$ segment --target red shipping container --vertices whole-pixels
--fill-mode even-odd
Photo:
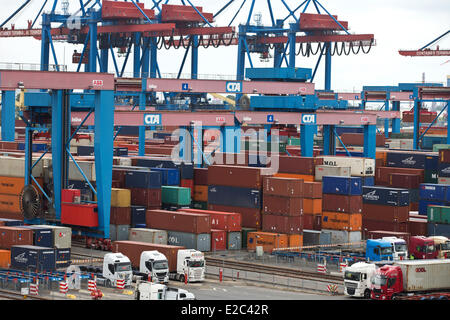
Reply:
[[[277,177],[263,177],[263,191],[264,195],[275,195],[280,196],[299,197],[303,197],[303,187],[304,181],[300,179],[296,179]]]
[[[304,191],[304,198],[311,198],[313,199],[322,198],[322,183],[320,182],[312,182],[304,181],[304,187],[303,185]]]
[[[402,222],[404,223],[408,221],[409,215],[409,206],[388,206],[372,204],[363,203],[363,220],[365,218],[369,220],[374,220],[386,222]],[[396,230],[389,230],[392,231],[398,231]]]
[[[409,246],[409,243],[410,233],[404,232],[398,232],[382,230],[375,230],[373,231],[367,231],[367,234],[365,235],[365,239],[379,239],[383,237],[395,237],[400,238],[406,241]]]
[[[408,222],[389,222],[370,219],[364,218],[364,214],[363,216],[362,223],[362,228],[363,232],[367,234],[368,231],[382,230],[400,232],[409,232],[409,226]]]
[[[194,184],[197,185],[207,185],[208,183],[208,168],[194,168]]]
[[[262,230],[267,232],[271,232],[287,234],[303,234],[303,216],[299,216],[293,217],[277,215],[269,214],[264,214],[262,218]]]
[[[180,187],[190,188],[191,192],[191,198],[195,197],[194,196],[194,180],[192,179],[181,179],[180,182]]]
[[[249,208],[229,206],[220,205],[212,204],[208,204],[208,209],[215,211],[232,212],[241,214],[241,223],[242,227],[251,228],[261,228],[261,213],[260,209],[256,208]]]
[[[420,183],[424,183],[424,170],[422,169],[400,168],[396,167],[377,167],[375,170],[375,184],[378,185],[385,186],[389,186],[390,181],[389,180],[389,174],[394,173],[412,174],[421,176],[420,177]]]
[[[263,176],[261,174],[262,168],[248,167],[231,166],[221,165],[214,165],[208,167],[208,185],[212,185],[233,186],[247,188],[261,189],[262,185],[262,180]]]
[[[279,173],[288,173],[310,175],[315,175],[315,166],[323,164],[323,158],[304,157],[294,156],[279,156]]]
[[[81,190],[77,189],[62,189],[61,192],[61,201],[70,203],[74,202],[75,195],[76,196],[81,197]]]
[[[323,194],[322,207],[324,211],[343,212],[348,213],[361,213],[363,208],[362,196],[352,196],[332,194]]]
[[[80,226],[91,227],[98,227],[98,209],[96,204],[83,204],[65,203],[61,203],[61,224]]]
[[[288,216],[298,216],[302,215],[303,211],[303,198],[299,198],[295,197],[296,198],[278,196],[270,195],[263,195],[263,213],[268,214],[278,214]]]
[[[146,215],[146,224],[148,228],[167,230],[176,231],[199,234],[202,233],[211,233],[211,219],[209,215],[175,211],[157,210],[147,210]]]
[[[15,245],[33,245],[33,230],[18,227],[14,227],[0,226],[0,248],[5,249],[9,249]]]
[[[439,152],[439,162],[442,163],[450,163],[450,149],[440,149]]]
[[[194,209],[179,209],[178,211],[186,212],[191,213],[206,214],[211,217],[211,227],[215,229],[223,230],[231,232],[236,231],[241,231],[242,228],[241,223],[242,219],[241,218],[241,214],[236,212],[224,212],[208,210]]]
[[[420,175],[416,174],[394,173],[389,173],[389,185],[392,187],[398,188],[413,189],[418,189],[421,183],[420,180]]]
[[[131,207],[111,207],[110,212],[110,224],[115,225],[130,225],[131,223]]]
[[[227,242],[227,235],[225,230],[211,229],[211,249],[212,251],[221,250],[226,250]]]
[[[133,205],[137,205],[144,206],[148,208],[161,207],[162,202],[161,199],[161,189],[149,189],[135,188],[131,188],[131,204]]]
[[[427,225],[427,220],[425,219],[409,217],[408,223],[409,233],[413,236],[428,236]]]

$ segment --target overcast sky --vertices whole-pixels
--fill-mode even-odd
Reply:
[[[367,54],[333,57],[332,62],[332,89],[346,91],[361,91],[363,85],[396,85],[400,82],[420,82],[424,72],[426,81],[444,83],[450,73],[450,57],[403,57],[398,54],[398,49],[418,49],[450,29],[450,0],[321,0],[320,3],[332,14],[337,15],[339,20],[349,21],[349,32],[357,34],[374,33],[377,45]],[[199,74],[236,75],[236,66],[237,46],[228,47],[201,49],[199,55]],[[40,42],[32,38],[2,38],[0,42],[0,62],[40,63]],[[184,48],[179,50],[159,51],[159,66],[162,73],[177,73],[184,53]],[[13,20],[17,28],[26,28],[26,21],[34,19],[45,0],[33,0],[29,7]],[[67,64],[70,71],[77,67],[70,61],[74,49],[81,51],[82,47],[60,43],[55,44],[59,64]],[[213,25],[226,26],[241,5],[242,0],[235,0],[218,18]],[[203,6],[203,11],[214,13],[230,0],[191,0],[196,5]],[[15,1],[1,0],[0,21],[3,22],[25,0]],[[264,26],[270,24],[270,18],[266,0],[256,0],[254,13],[261,13]],[[271,0],[276,19],[283,19],[289,14],[281,0]],[[314,68],[318,56],[307,58],[297,56],[296,66]],[[233,25],[246,22],[250,8],[251,0],[247,0]],[[315,81],[317,89],[323,89],[324,83],[323,59]],[[255,67],[272,67],[273,62],[260,62],[258,54],[252,54],[252,60]],[[450,34],[438,44],[442,48],[450,49]],[[70,0],[70,11],[79,10],[79,0]],[[291,9],[295,8],[303,1],[285,0]],[[316,13],[312,3],[306,12]],[[152,7],[152,0],[145,0],[146,7]],[[183,72],[189,72],[189,59]],[[53,1],[49,1],[45,10],[49,10]],[[180,4],[181,0],[173,1],[170,4]],[[122,66],[123,57],[118,60]],[[128,71],[132,71],[130,62]],[[110,66],[110,73],[115,70]],[[250,67],[247,59],[246,66]]]

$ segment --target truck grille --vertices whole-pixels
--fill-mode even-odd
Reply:
[[[381,294],[381,289],[378,289],[374,288],[373,291],[375,293]]]
[[[355,283],[349,282],[345,282],[345,286],[348,288],[352,288],[353,289],[357,288],[357,284]]]
[[[165,277],[166,275],[166,273],[164,272],[160,273],[156,273],[156,276],[159,277]]]
[[[354,295],[355,293],[355,288],[351,288],[347,287],[346,289],[348,294],[350,295]]]

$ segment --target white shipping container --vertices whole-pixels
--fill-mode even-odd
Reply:
[[[362,236],[361,231],[352,231],[338,230],[326,229],[322,229],[323,234],[324,233],[330,233],[331,235],[331,244],[348,243],[361,242],[362,240]]]
[[[446,177],[438,177],[438,184],[450,185],[450,178]]]
[[[71,245],[72,231],[70,227],[57,226],[49,225],[35,225],[38,227],[48,228],[52,229],[53,233],[54,245],[55,247],[60,249],[71,248]]]
[[[437,290],[450,289],[450,259],[427,259],[425,260],[396,261],[394,264],[401,267],[403,275],[403,290],[407,292]]]
[[[351,171],[351,167],[343,167],[339,166],[335,167],[336,166],[322,165],[317,165],[315,169],[315,181],[322,181],[322,177],[325,176],[350,176]]]
[[[338,167],[351,167],[351,176],[375,176],[375,159],[367,158],[355,157],[333,156],[318,156],[323,159],[323,165],[333,166]]]
[[[132,166],[132,163],[131,158],[125,157],[118,157],[119,161],[119,165],[122,166]]]
[[[400,139],[400,149],[411,150],[413,150],[413,139]]]
[[[167,245],[168,241],[168,233],[166,230],[162,230],[145,228],[130,228],[129,233],[129,240],[132,241],[144,242],[158,244],[162,244]]]
[[[96,181],[95,162],[81,161],[77,161],[78,166],[80,167],[87,178],[91,181]],[[71,159],[69,162],[69,179],[72,180],[81,181],[85,181],[85,180],[75,164]]]
[[[23,178],[25,175],[25,159],[21,158],[1,156],[0,159],[0,176],[11,177],[19,177]],[[35,166],[32,171],[33,177],[43,177],[43,171],[44,161],[40,160]],[[39,158],[33,158],[34,163]]]

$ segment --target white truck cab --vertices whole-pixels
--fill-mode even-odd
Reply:
[[[376,270],[376,265],[374,264],[363,262],[358,262],[344,269],[344,291],[345,295],[350,296],[359,297],[370,298],[371,290],[371,279]]]
[[[140,259],[140,267],[139,272],[147,274],[151,276],[152,281],[156,282],[165,283],[169,283],[169,270],[168,261],[165,255],[155,250],[151,251],[142,251]]]
[[[391,242],[393,249],[393,259],[396,260],[406,260],[408,256],[408,247],[406,241],[403,239],[395,237],[382,237],[382,240],[389,241]]]
[[[106,253],[103,259],[103,271],[102,276],[108,280],[111,286],[117,286],[117,280],[125,280],[125,286],[130,286],[132,281],[132,267],[129,258],[120,253]]]
[[[182,250],[178,250],[177,257],[177,276],[184,280],[184,275],[188,275],[188,281],[191,282],[204,281],[205,275],[205,260],[204,255],[202,252],[192,249],[184,249]]]
[[[135,300],[195,300],[195,296],[191,293],[184,289],[172,288],[167,287],[166,285],[148,282],[144,282],[138,281],[136,284],[135,296]]]

